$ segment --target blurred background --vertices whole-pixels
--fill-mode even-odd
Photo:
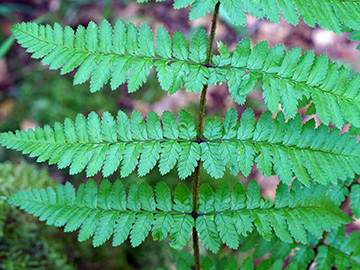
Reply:
[[[150,109],[160,113],[164,110],[171,110],[175,115],[182,107],[197,116],[199,96],[182,90],[170,96],[159,88],[153,71],[148,81],[138,92],[129,95],[125,84],[113,92],[108,85],[94,94],[90,93],[88,83],[76,86],[71,85],[74,72],[61,77],[58,71],[50,71],[37,60],[31,59],[29,54],[13,40],[10,29],[14,23],[33,21],[52,24],[56,22],[76,28],[79,24],[86,26],[91,20],[99,24],[103,18],[113,24],[119,19],[126,23],[131,21],[138,26],[144,21],[154,29],[161,24],[171,33],[179,30],[189,39],[199,27],[210,28],[211,14],[194,21],[188,21],[188,9],[176,10],[172,9],[172,1],[165,1],[161,3],[139,4],[132,0],[33,0],[11,1],[1,0],[0,5],[0,132],[27,129],[63,121],[67,117],[74,119],[79,112],[85,115],[94,110],[101,115],[105,110],[115,114],[120,109],[128,113],[135,109],[146,115]],[[149,237],[140,247],[133,249],[128,242],[113,249],[110,243],[95,249],[91,247],[91,241],[77,243],[77,233],[63,233],[62,229],[47,227],[42,223],[0,201],[0,269],[130,269],[155,269],[159,267],[174,269],[173,261],[187,256],[175,250],[171,251],[166,241],[156,243]],[[295,27],[283,21],[277,24],[248,16],[246,27],[231,24],[225,14],[221,14],[216,33],[216,40],[224,42],[231,51],[243,37],[248,37],[255,43],[267,39],[271,47],[283,43],[287,49],[300,46],[304,51],[313,49],[316,54],[327,53],[330,58],[348,67],[354,72],[359,72],[359,51],[355,50],[359,42],[349,41],[347,32],[338,37],[331,32],[320,29],[313,29],[302,23]],[[35,164],[35,160],[19,153],[0,148],[0,196],[7,196],[22,189],[39,188],[56,185],[70,181],[76,185],[87,181],[84,174],[68,177],[68,170],[59,170],[54,166],[43,164]],[[256,85],[244,105],[236,105],[229,96],[226,86],[210,86],[207,98],[207,116],[222,118],[229,108],[234,107],[240,115],[247,107],[252,107],[258,117],[265,109],[260,85]],[[273,197],[275,188],[278,181],[277,177],[265,178],[254,169],[248,178],[239,175],[235,177],[227,173],[224,179],[230,183],[240,181],[246,184],[252,179],[257,179],[261,185],[263,195]],[[152,173],[141,179],[134,174],[122,180],[126,186],[135,181],[146,181],[153,186],[162,178],[155,168]],[[230,253],[240,261],[254,251],[244,245],[240,251],[222,250],[218,258]],[[173,172],[162,179],[173,188],[178,184],[177,173]],[[220,184],[221,180],[212,180],[204,171],[202,182],[208,182],[215,187]],[[306,109],[299,109],[305,119],[311,117],[305,113]],[[360,229],[355,222],[348,230]],[[185,250],[191,252],[191,242]],[[94,179],[99,182],[102,176],[98,175]],[[303,104],[305,108],[309,102],[305,100]],[[190,184],[189,178],[183,183]],[[117,173],[110,180],[116,179]]]

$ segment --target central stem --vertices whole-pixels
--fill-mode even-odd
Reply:
[[[213,49],[215,34],[216,27],[219,14],[220,2],[217,2],[214,11],[211,28],[207,51],[207,56],[206,60],[205,65],[210,65],[212,61]],[[196,221],[198,213],[197,214],[198,207],[199,193],[200,179],[200,175],[201,165],[199,160],[194,173],[193,186],[193,204],[192,215]],[[198,128],[198,133],[197,138],[200,142],[203,138],[203,133],[205,112],[206,94],[207,94],[208,84],[205,84],[203,88],[201,95],[199,107]],[[193,245],[195,266],[195,270],[200,270],[201,268],[200,258],[199,243],[199,239],[197,231],[195,225],[192,232],[193,238]]]

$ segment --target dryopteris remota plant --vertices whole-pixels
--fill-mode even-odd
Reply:
[[[171,94],[184,87],[190,92],[201,93],[198,122],[185,110],[181,110],[177,117],[167,110],[160,116],[151,111],[145,118],[135,110],[129,119],[124,112],[119,111],[116,118],[106,111],[100,118],[94,111],[86,117],[80,114],[73,120],[65,119],[64,123],[33,130],[2,133],[0,139],[2,145],[37,158],[38,162],[48,161],[60,168],[70,167],[70,175],[86,170],[87,178],[101,172],[105,178],[120,168],[120,177],[126,177],[135,170],[143,177],[158,164],[162,176],[176,168],[180,179],[193,178],[192,193],[182,183],[172,192],[164,182],[159,182],[154,191],[147,183],[133,184],[126,193],[120,180],[112,184],[107,180],[101,181],[100,188],[91,180],[77,190],[69,183],[56,189],[23,191],[9,196],[9,202],[40,218],[50,225],[65,226],[65,232],[80,228],[79,241],[93,237],[94,246],[101,245],[113,235],[113,245],[119,245],[129,237],[132,246],[138,246],[151,231],[154,240],[171,239],[171,247],[184,246],[192,233],[194,262],[189,262],[186,256],[176,259],[177,269],[238,269],[235,259],[230,259],[220,265],[216,258],[200,257],[199,239],[212,253],[217,253],[223,244],[233,249],[252,245],[256,247],[254,254],[242,263],[241,269],[254,269],[254,259],[271,252],[270,258],[262,261],[255,269],[309,269],[314,264],[317,269],[328,269],[332,267],[360,269],[358,231],[344,238],[344,231],[338,227],[353,221],[350,216],[341,211],[345,198],[349,198],[352,216],[360,217],[360,187],[356,175],[360,173],[360,145],[353,133],[339,133],[345,123],[360,127],[360,74],[350,76],[349,70],[330,61],[326,55],[317,56],[311,51],[301,54],[299,47],[286,52],[282,45],[270,48],[265,40],[251,47],[250,39],[242,39],[232,52],[220,41],[217,54],[213,54],[216,25],[221,7],[233,22],[245,24],[246,12],[254,16],[279,22],[279,10],[288,22],[297,24],[299,15],[310,26],[318,25],[339,34],[343,26],[360,31],[360,2],[349,0],[286,1],[188,0],[174,0],[174,8],[183,8],[191,5],[190,18],[199,18],[214,9],[210,35],[203,29],[196,31],[189,44],[179,31],[170,36],[166,28],[158,27],[154,36],[150,27],[144,23],[138,28],[130,22],[127,26],[118,20],[113,27],[105,20],[98,26],[91,21],[86,28],[79,26],[76,30],[56,24],[52,27],[29,23],[15,24],[11,30],[19,43],[35,58],[42,58],[42,63],[65,74],[77,69],[73,84],[81,84],[90,78],[90,92],[97,91],[109,82],[112,90],[127,82],[128,92],[134,92],[144,85],[153,65],[161,88]],[[227,83],[230,94],[236,103],[243,104],[246,97],[258,81],[262,82],[263,96],[268,109],[257,121],[252,110],[247,108],[239,118],[234,108],[228,111],[222,121],[205,117],[206,93],[209,85]],[[212,178],[222,178],[227,169],[235,176],[240,172],[247,177],[255,165],[266,177],[277,175],[281,182],[278,186],[275,201],[261,199],[259,185],[252,180],[245,189],[239,182],[231,188],[223,182],[215,191],[208,185],[200,183],[200,167],[204,168]],[[314,119],[304,123],[296,110],[303,106],[303,99],[311,103],[323,124],[316,127]],[[329,129],[330,122],[338,128]]]

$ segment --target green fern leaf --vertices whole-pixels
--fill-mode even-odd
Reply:
[[[275,239],[277,238],[273,237],[269,240],[271,241],[264,240],[266,239],[261,238],[258,240],[258,244],[256,245],[255,250],[253,256],[255,258],[260,258],[262,257],[270,251],[275,244],[276,243]]]
[[[139,214],[138,214],[133,226],[130,236],[130,240],[131,244],[135,247],[141,244],[149,233],[151,227],[154,220],[153,214],[149,213],[141,213]]]
[[[221,3],[221,7],[226,13],[232,22],[236,23],[237,24],[242,24],[244,23],[241,23],[245,21],[247,16],[246,15],[244,11],[243,12],[244,8],[243,3],[235,0],[222,0]]]
[[[220,245],[220,241],[217,229],[214,220],[214,216],[210,215],[211,216],[201,216],[196,219],[196,227],[199,234],[200,239],[202,239],[204,246],[210,250],[214,253],[218,252]],[[199,193],[199,206],[198,211],[202,213],[210,213],[214,211],[214,193],[209,185],[201,185]]]
[[[199,235],[199,237],[202,241],[203,245],[208,249],[214,253],[217,253],[220,247],[220,240],[214,220],[213,221],[214,217],[210,216],[201,216],[196,219],[196,228]]]
[[[196,143],[192,142],[185,143],[184,141],[184,143],[180,143],[181,149],[180,148],[180,153],[178,165],[178,173],[180,178],[183,179],[189,176],[194,172],[200,158],[200,145]]]
[[[351,220],[326,199],[326,195],[323,191],[324,186],[314,186],[306,188],[294,184],[291,198],[288,189],[281,184],[277,192],[275,203],[261,198],[259,187],[255,181],[251,182],[246,193],[241,184],[235,184],[230,196],[229,185],[222,183],[215,194],[208,184],[202,185],[200,189],[198,215],[195,219],[192,215],[192,197],[188,189],[182,184],[178,185],[172,198],[169,188],[163,183],[158,184],[154,193],[148,184],[132,184],[127,197],[121,182],[117,181],[112,185],[108,180],[102,181],[99,191],[94,181],[90,180],[86,185],[81,185],[76,193],[72,185],[68,183],[64,186],[59,186],[56,191],[51,188],[31,191],[21,191],[10,196],[8,201],[44,221],[49,225],[65,226],[65,231],[72,231],[80,228],[79,242],[93,237],[93,246],[103,245],[113,235],[113,245],[119,245],[130,236],[130,241],[133,246],[140,245],[151,231],[155,240],[161,240],[169,236],[172,241],[171,246],[178,247],[185,245],[194,226],[195,226],[204,245],[214,253],[218,251],[220,244],[224,243],[232,248],[237,248],[239,244],[239,235],[253,231],[254,225],[262,237],[269,240],[272,230],[282,230],[286,232],[277,233],[282,240],[292,242],[293,239],[306,243],[307,239],[302,238],[304,233],[314,234],[311,224],[316,224],[319,230],[332,229]],[[350,254],[354,249],[347,246],[351,243],[356,243],[356,235],[347,239],[346,245],[339,242],[333,237],[328,240],[330,244]],[[303,203],[299,203],[294,198],[303,198]],[[330,229],[324,224],[329,223]],[[326,218],[325,222],[318,221]]]
[[[231,173],[237,174],[239,170],[245,175],[249,175],[255,162],[260,172],[268,177],[273,174],[278,175],[281,181],[289,185],[295,175],[301,183],[308,186],[311,178],[322,184],[337,183],[338,179],[343,181],[359,173],[360,149],[355,138],[334,129],[329,132],[327,126],[321,124],[316,130],[313,119],[302,125],[299,115],[286,123],[282,112],[273,121],[271,112],[264,112],[256,123],[252,110],[246,110],[241,117],[239,126],[236,112],[232,109],[225,117],[223,123],[217,120],[208,119],[204,127],[203,140],[197,141],[197,133],[194,119],[186,112],[182,110],[179,114],[179,125],[172,113],[164,112],[162,121],[154,112],[150,112],[145,122],[142,115],[134,111],[130,120],[122,111],[118,113],[116,120],[106,111],[100,119],[94,112],[87,117],[79,115],[74,122],[68,119],[64,120],[64,125],[58,123],[52,128],[47,126],[33,130],[2,133],[0,137],[0,143],[8,148],[14,149],[38,158],[39,162],[49,160],[49,164],[58,164],[59,168],[70,167],[70,173],[74,174],[86,170],[88,178],[102,170],[103,176],[108,176],[120,167],[120,175],[125,178],[137,168],[138,174],[142,176],[148,174],[158,162],[161,174],[166,174],[176,166],[180,178],[184,179],[192,174],[199,162],[203,162],[205,170],[214,178],[221,178],[228,167]],[[340,193],[332,196],[344,196]]]
[[[210,143],[208,144],[201,144],[201,154],[204,159],[204,167],[211,176],[215,178],[220,178],[223,176],[225,169],[224,163],[221,156],[219,151],[218,144],[214,143]],[[212,121],[212,119],[208,119],[205,124],[206,128],[205,127],[204,138],[209,139],[220,139],[222,132],[222,125],[218,120]]]
[[[171,40],[167,32],[159,26],[156,41],[158,48],[154,49],[154,37],[148,25],[142,24],[138,30],[131,22],[126,28],[121,22],[117,22],[113,28],[104,20],[98,28],[92,21],[86,28],[80,27],[75,32],[68,27],[62,29],[57,23],[53,28],[32,23],[17,24],[13,26],[13,32],[19,43],[33,53],[35,58],[43,58],[43,64],[49,64],[51,69],[61,68],[62,75],[79,67],[74,79],[74,84],[81,84],[90,78],[90,91],[97,91],[109,82],[113,90],[127,81],[129,93],[138,90],[146,81],[151,68],[155,65],[159,81],[162,88],[172,94],[185,85],[188,91],[198,92],[207,84],[221,83],[227,81],[230,94],[237,103],[243,104],[247,95],[254,87],[255,83],[261,79],[263,83],[264,99],[271,112],[277,112],[280,103],[286,115],[290,118],[295,117],[299,101],[303,96],[311,98],[321,121],[327,125],[330,121],[339,128],[347,122],[360,127],[359,108],[359,75],[349,77],[349,71],[330,62],[325,55],[315,57],[311,51],[300,57],[300,51],[297,47],[284,56],[283,46],[277,46],[269,50],[267,42],[260,42],[251,51],[249,39],[244,39],[238,44],[232,54],[223,45],[219,46],[220,56],[214,56],[214,65],[208,67],[203,65],[206,57],[207,37],[203,29],[197,31],[192,40],[189,49],[184,36],[176,31]],[[327,1],[324,10],[338,15],[348,9],[348,5],[355,5],[354,2],[343,1],[339,4],[332,1]],[[298,3],[293,7],[285,1],[271,4],[283,6],[284,16],[292,18]],[[250,8],[255,13],[261,5],[244,1],[244,9]],[[223,7],[236,5],[227,0]],[[207,3],[213,0],[203,0]],[[316,6],[310,9],[320,9]],[[302,4],[308,8],[307,3]]]
[[[236,228],[235,227],[235,223],[232,218],[230,214],[220,214],[215,216],[215,221],[220,239],[224,243],[229,247],[233,249],[237,249],[239,245],[239,240],[237,236]]]
[[[171,211],[172,207],[172,202],[167,199],[171,196],[170,190],[167,185],[162,182],[159,182],[156,187],[156,194],[157,202],[157,206],[160,210],[167,211]]]
[[[287,229],[287,227],[286,218],[280,213],[272,212],[274,213],[270,213],[268,218],[269,218],[271,224],[273,224],[273,229],[277,237],[286,243],[291,243],[292,241],[291,235]]]
[[[190,66],[189,72],[189,76],[188,76],[186,81],[185,86],[187,89],[187,91],[194,91],[195,93],[199,93],[203,88],[206,83],[207,85],[208,79],[210,75],[209,69],[203,66],[198,66],[192,65],[194,66]]]
[[[243,262],[241,266],[242,269],[247,270],[254,270],[254,264],[250,257],[249,257],[247,258],[243,261]]]
[[[331,251],[328,246],[323,245],[318,247],[318,253],[316,261],[316,266],[314,267],[318,270],[323,270],[328,269],[332,267],[332,255],[330,255]]]

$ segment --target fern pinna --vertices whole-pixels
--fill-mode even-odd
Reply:
[[[53,188],[18,192],[10,196],[8,201],[51,225],[65,226],[65,232],[80,229],[79,242],[92,237],[94,246],[101,245],[113,236],[113,246],[121,245],[129,236],[132,246],[139,246],[150,233],[155,241],[170,238],[172,247],[178,248],[184,246],[192,235],[194,261],[189,261],[186,255],[174,251],[174,259],[178,269],[239,269],[237,261],[232,257],[219,266],[216,256],[200,256],[199,241],[213,253],[217,253],[223,244],[232,249],[254,248],[251,256],[241,263],[241,269],[308,269],[314,265],[316,269],[329,269],[334,266],[340,269],[360,269],[360,248],[358,231],[345,236],[345,225],[360,216],[360,187],[357,176],[360,172],[360,145],[353,133],[340,132],[345,123],[354,128],[360,128],[360,75],[329,60],[326,55],[316,56],[313,51],[302,53],[299,47],[286,52],[282,44],[270,48],[266,40],[252,45],[249,39],[242,39],[232,52],[224,43],[218,42],[217,53],[213,54],[215,31],[220,9],[234,23],[245,24],[246,13],[278,23],[281,13],[285,20],[294,25],[301,19],[311,27],[319,26],[340,35],[344,27],[360,31],[360,3],[350,0],[287,1],[281,0],[264,1],[208,0],[174,0],[174,9],[190,7],[189,19],[199,18],[214,10],[210,36],[203,28],[196,31],[189,43],[182,33],[176,31],[172,36],[160,25],[153,34],[151,27],[144,23],[137,27],[130,22],[127,26],[119,20],[112,26],[104,19],[98,27],[94,22],[77,28],[23,23],[14,25],[12,31],[18,42],[35,58],[42,58],[42,63],[65,74],[77,69],[73,84],[80,84],[90,79],[90,92],[98,91],[108,82],[113,90],[126,83],[129,92],[137,91],[147,80],[153,66],[161,88],[171,94],[181,89],[201,94],[198,122],[187,111],[181,110],[177,116],[166,110],[160,115],[150,111],[145,117],[137,111],[133,111],[130,118],[121,110],[115,117],[106,111],[100,116],[94,112],[58,123],[33,130],[1,133],[0,142],[3,146],[37,157],[37,161],[57,164],[59,169],[68,168],[71,175],[85,170],[88,178],[100,172],[105,178],[115,173],[119,177],[126,177],[136,170],[139,177],[146,175],[157,165],[162,176],[175,169],[180,179],[193,178],[192,193],[182,182],[173,191],[162,181],[153,188],[146,183],[132,184],[126,193],[120,180],[113,183],[104,179],[98,187],[92,179],[77,189],[70,183]],[[230,95],[237,104],[244,104],[247,96],[260,81],[267,110],[256,120],[253,110],[247,109],[239,116],[235,109],[230,109],[221,120],[204,116],[207,86],[226,83]],[[213,178],[223,178],[227,170],[233,174],[249,175],[254,165],[266,178],[276,174],[280,180],[274,201],[262,198],[257,181],[251,181],[247,186],[237,183],[231,187],[224,181],[215,190],[208,184],[200,185],[201,167]],[[313,119],[304,123],[298,111],[306,102],[314,110],[322,124],[316,124]],[[254,267],[254,260],[270,252],[270,256]],[[350,216],[340,209],[346,206],[346,200],[350,202]]]
[[[120,167],[120,177],[127,177],[136,167],[139,176],[145,176],[157,163],[161,174],[166,174],[176,166],[180,180],[194,173],[198,161],[202,162],[206,171],[214,178],[222,178],[227,167],[235,176],[240,170],[245,176],[249,175],[254,162],[261,173],[268,177],[275,174],[285,183],[290,185],[294,176],[307,187],[312,179],[323,184],[333,183],[340,179],[354,178],[355,174],[360,174],[360,144],[356,144],[356,138],[345,134],[340,135],[340,130],[334,129],[329,132],[327,126],[322,125],[315,129],[315,122],[311,120],[302,125],[300,114],[286,123],[283,113],[279,113],[274,121],[270,112],[264,112],[257,122],[251,109],[246,110],[238,121],[237,111],[230,109],[221,123],[218,119],[207,119],[204,124],[203,139],[198,142],[195,122],[191,115],[182,109],[178,114],[179,123],[171,112],[165,111],[160,118],[155,112],[150,112],[145,119],[137,110],[132,113],[130,122],[124,112],[119,111],[115,120],[111,113],[105,112],[100,119],[96,113],[91,113],[86,117],[79,114],[74,121],[66,119],[63,124],[55,123],[54,128],[47,126],[33,130],[4,133],[0,135],[0,142],[6,147],[18,150],[37,158],[38,163],[49,160],[49,164],[58,164],[59,169],[70,167],[70,174],[75,174],[85,170],[88,177],[92,177],[101,170],[104,177],[108,177]],[[337,163],[341,163],[342,167],[338,168]]]
[[[335,63],[331,63],[325,55],[317,56],[311,51],[301,55],[298,47],[286,53],[282,44],[269,49],[267,41],[259,42],[252,50],[249,38],[242,40],[236,47],[232,53],[221,42],[218,51],[222,54],[213,56],[211,65],[205,64],[208,39],[203,29],[198,30],[188,46],[185,38],[180,32],[176,32],[171,39],[164,27],[158,27],[156,37],[156,51],[154,47],[154,37],[149,26],[143,23],[138,30],[132,23],[126,27],[118,20],[113,29],[107,21],[103,21],[99,28],[91,21],[86,29],[80,25],[75,33],[69,26],[62,29],[59,24],[43,26],[35,23],[22,23],[13,27],[13,32],[18,41],[35,58],[43,58],[42,63],[48,65],[50,69],[61,69],[61,74],[65,74],[79,67],[74,78],[74,84],[81,84],[90,78],[90,91],[97,91],[110,81],[111,88],[115,89],[121,84],[127,82],[128,92],[134,92],[146,81],[151,69],[154,64],[161,88],[171,94],[185,86],[187,91],[200,92],[205,85],[227,82],[230,94],[237,103],[243,104],[248,93],[253,89],[256,82],[262,80],[265,103],[271,112],[276,113],[279,102],[283,107],[284,111],[288,117],[293,118],[298,108],[298,102],[303,96],[313,100],[320,119],[325,125],[330,121],[339,128],[347,122],[360,127],[360,106],[359,75],[349,78],[349,70],[340,67]]]

